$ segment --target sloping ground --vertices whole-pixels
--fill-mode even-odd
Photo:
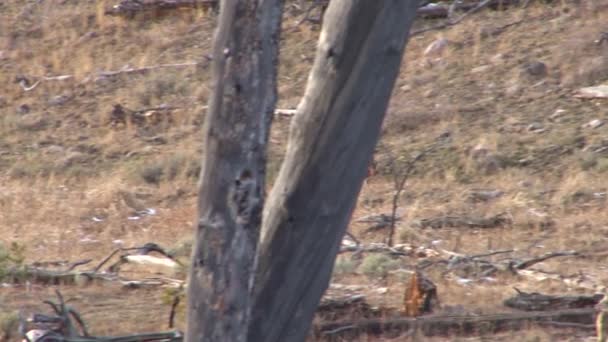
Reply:
[[[592,120],[608,121],[604,99],[583,100],[572,97],[577,88],[598,84],[608,79],[608,43],[598,42],[608,16],[608,1],[586,1],[499,11],[483,11],[448,29],[412,36],[388,114],[382,144],[377,153],[378,173],[365,185],[355,217],[390,212],[393,191],[391,161],[401,163],[443,135],[445,142],[418,162],[401,198],[396,242],[465,254],[514,249],[513,256],[523,258],[561,250],[589,252],[586,256],[549,260],[537,268],[565,275],[582,274],[593,280],[586,288],[558,281],[535,282],[523,277],[501,277],[483,282],[459,282],[452,276],[430,269],[427,274],[437,285],[444,311],[455,307],[478,312],[504,311],[501,301],[511,295],[513,285],[525,290],[552,293],[586,293],[600,291],[607,280],[603,253],[608,247],[608,215],[605,211],[608,169],[608,123],[595,128],[588,125]],[[97,1],[6,1],[0,4],[0,234],[2,243],[17,242],[27,247],[27,261],[102,258],[117,245],[141,245],[149,240],[171,248],[189,239],[194,212],[202,117],[209,92],[208,71],[214,15],[203,11],[180,11],[172,15],[140,21],[106,17]],[[94,314],[98,301],[91,300],[84,312],[96,333],[115,334],[164,327],[168,306],[155,299],[160,293],[103,288],[65,290],[70,295],[108,300],[118,315]],[[313,59],[318,28],[306,22],[295,28],[296,12],[289,8],[286,20],[279,81],[280,108],[296,107]],[[403,273],[366,272],[359,261],[344,255],[337,262],[335,282],[388,289],[366,293],[373,303],[399,308],[405,284]],[[420,221],[447,216],[488,217],[502,213],[509,218],[509,225],[485,229],[462,226],[421,229]],[[0,289],[1,309],[14,309],[47,296],[49,291],[34,287],[28,295],[23,288]],[[277,117],[273,127],[269,178],[277,172],[288,132],[289,118]],[[382,242],[387,234],[383,230],[368,232],[365,223],[353,223],[350,231],[364,242]],[[139,313],[130,314],[137,303],[144,303],[153,323],[142,323]],[[472,190],[498,191],[496,198],[475,199]],[[425,55],[428,45],[443,38],[443,51]],[[410,269],[421,260],[415,257],[399,259],[400,266]],[[154,215],[134,215],[143,208],[154,208]],[[551,340],[550,334],[542,333],[539,338]]]

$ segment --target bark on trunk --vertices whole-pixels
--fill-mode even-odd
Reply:
[[[261,222],[265,184],[266,143],[276,101],[276,75],[282,0],[226,0],[221,3],[219,25],[215,35],[213,67],[214,88],[204,126],[204,151],[199,188],[198,221],[195,228],[195,242],[188,286],[189,307],[186,341],[245,341],[249,318],[251,281]]]
[[[277,180],[270,194],[265,212],[254,289],[254,300],[248,341],[302,341],[306,338],[317,305],[329,282],[336,256],[379,135],[381,125],[391,92],[400,66],[408,32],[416,14],[418,0],[355,1],[351,0],[333,0],[327,10],[314,64],[304,97],[293,119],[287,153]]]

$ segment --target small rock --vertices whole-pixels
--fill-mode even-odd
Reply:
[[[80,164],[86,162],[89,158],[86,154],[74,151],[69,153],[64,157],[65,158],[60,159],[56,162],[56,166],[58,167],[65,168],[72,166],[76,164]]]
[[[605,123],[601,120],[599,119],[595,119],[593,120],[592,120],[583,126],[584,127],[588,127],[594,129],[599,127],[603,125]]]
[[[473,159],[477,159],[482,158],[488,155],[489,151],[489,150],[485,145],[480,143],[471,149],[470,155]]]
[[[489,65],[483,65],[481,66],[476,67],[472,69],[471,68],[471,73],[475,74],[479,73],[483,73],[489,70],[492,67]]]
[[[29,114],[23,116],[19,122],[17,123],[17,127],[22,130],[29,131],[38,131],[44,129],[50,125],[49,121],[44,118],[36,116],[33,114]]]
[[[523,180],[519,182],[518,181],[518,186],[522,188],[528,188],[532,187],[533,183],[527,180]]]
[[[439,38],[434,41],[430,44],[428,45],[423,54],[426,57],[441,57],[443,54],[449,43],[449,41],[445,38]]]
[[[500,53],[498,53],[490,58],[490,62],[494,64],[502,64],[505,60],[505,55]]]
[[[576,91],[574,97],[581,98],[585,98],[589,99],[594,98],[608,98],[608,85],[598,85],[600,86],[582,88]]]
[[[61,146],[57,145],[50,145],[44,149],[45,153],[52,154],[61,154],[65,152],[65,148]]]
[[[508,96],[512,96],[516,95],[520,92],[521,88],[520,84],[516,82],[512,82],[505,90],[505,94]]]
[[[384,287],[379,288],[375,289],[375,292],[379,294],[386,294],[388,292],[388,288]]]
[[[528,125],[527,129],[529,132],[540,133],[544,132],[546,130],[542,124],[538,122],[531,123],[533,124]]]
[[[522,66],[522,72],[530,76],[537,77],[537,78],[544,77],[547,75],[547,67],[543,62],[537,61],[534,61],[526,63]]]
[[[79,38],[79,42],[81,43],[89,40],[95,38],[96,38],[100,35],[95,31],[89,31]]]
[[[433,97],[437,95],[437,91],[434,89],[430,89],[426,91],[423,94],[424,97],[427,98]]]
[[[470,190],[467,197],[468,200],[474,202],[486,202],[496,198],[501,197],[504,193],[503,191],[494,189],[493,190],[481,189],[473,189],[475,190]]]
[[[567,111],[563,109],[558,109],[548,118],[553,121],[559,121],[559,119],[563,117]]]
[[[65,104],[69,99],[69,97],[65,95],[59,95],[53,97],[48,101],[49,105],[55,106],[59,106]]]
[[[29,113],[31,109],[29,105],[25,104],[21,104],[23,105],[18,106],[16,110],[18,114],[24,115]]]
[[[497,155],[493,154],[487,154],[482,157],[474,158],[474,161],[477,169],[482,173],[486,175],[492,174],[504,167],[503,163]]]

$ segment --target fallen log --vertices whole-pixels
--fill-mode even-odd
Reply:
[[[110,16],[118,16],[131,19],[138,15],[142,15],[152,17],[158,17],[171,11],[186,9],[209,9],[217,11],[220,2],[216,0],[132,0],[123,0],[118,4],[113,6],[105,11],[104,14]]]
[[[595,321],[595,309],[570,309],[565,310],[546,312],[507,313],[475,316],[471,315],[457,316],[452,315],[446,316],[426,316],[414,318],[400,318],[378,319],[355,320],[325,323],[316,325],[314,333],[318,339],[354,340],[359,336],[364,334],[387,337],[392,336],[401,336],[406,333],[413,333],[423,335],[427,337],[436,336],[457,336],[486,335],[509,331],[514,331],[524,329],[534,325],[542,326],[548,324],[556,323],[552,327],[564,326],[570,328],[582,327],[586,328]]]
[[[591,295],[569,296],[556,296],[537,293],[528,293],[516,289],[517,293],[515,296],[507,299],[503,302],[505,306],[516,309],[526,311],[543,311],[582,308],[592,308],[596,305],[603,299],[604,295],[600,294]]]
[[[462,227],[471,228],[492,228],[503,227],[511,224],[511,219],[506,214],[502,213],[493,216],[487,217],[459,216],[443,216],[434,218],[422,219],[415,225],[421,228],[431,228],[435,229],[446,228],[458,228]]]
[[[317,309],[317,316],[321,318],[324,322],[331,321],[336,321],[342,319],[357,317],[360,318],[366,318],[379,317],[382,311],[371,307],[367,302],[364,296],[360,294],[337,297],[324,297],[319,305]]]

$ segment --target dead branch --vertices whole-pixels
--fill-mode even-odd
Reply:
[[[127,342],[150,341],[158,341],[175,342],[182,341],[183,335],[179,331],[175,331],[155,333],[149,333],[112,337],[99,337],[91,336],[87,330],[86,325],[80,314],[73,308],[66,305],[64,300],[59,291],[55,291],[59,301],[56,303],[49,300],[43,302],[50,306],[53,311],[51,315],[37,313],[26,320],[20,316],[19,332],[25,340],[30,342],[39,341],[87,342]]]
[[[515,251],[511,249],[512,250],[502,250],[491,252],[479,254],[471,256],[469,257],[472,259],[480,258],[502,254],[512,253]]]
[[[103,78],[114,77],[119,75],[128,74],[143,74],[154,70],[170,68],[181,68],[197,66],[202,64],[199,62],[187,62],[185,63],[181,63],[163,64],[151,66],[146,66],[137,68],[131,67],[127,65],[122,68],[118,70],[112,71],[102,71],[97,73],[96,79]],[[207,59],[203,65],[207,66],[207,62],[211,59],[208,56]]]
[[[75,285],[83,282],[100,281],[113,281],[116,279],[109,275],[90,272],[72,272],[56,271],[27,267],[23,268],[13,268],[8,270],[4,277],[14,284],[23,284],[27,282],[45,285]]]
[[[182,68],[196,66],[201,66],[206,67],[211,59],[209,56],[205,56],[205,62],[189,62],[183,63],[163,64],[151,66],[147,66],[135,68],[127,65],[118,70],[110,71],[101,71],[90,75],[84,78],[80,83],[86,83],[90,81],[98,81],[102,79],[106,79],[122,75],[135,74],[144,74],[155,70],[171,68]],[[23,75],[15,77],[15,83],[18,83],[21,88],[25,91],[31,91],[44,81],[61,81],[75,79],[74,75],[45,76],[39,77],[29,77],[37,80],[33,84],[29,78]]]
[[[459,23],[467,17],[472,14],[488,6],[492,3],[498,1],[494,0],[484,0],[476,5],[476,6],[470,9],[459,17],[454,20],[448,20],[443,23],[429,27],[417,30],[410,32],[410,37],[427,32],[446,28],[455,25]],[[446,17],[449,11],[446,10]]]
[[[413,157],[404,164],[397,163],[398,158],[388,149],[386,151],[389,156],[389,166],[393,178],[394,192],[392,200],[392,207],[388,225],[389,231],[388,241],[387,242],[389,246],[393,245],[394,236],[397,218],[397,212],[401,195],[405,187],[407,181],[415,169],[416,164],[429,154],[436,150],[441,145],[446,142],[449,137],[449,132],[442,134],[433,142],[413,156]]]
[[[451,216],[447,215],[433,218],[423,219],[416,223],[416,226],[422,228],[431,228],[435,229],[444,228],[459,228],[463,227],[468,228],[496,228],[505,226],[511,224],[511,220],[506,213],[501,213],[488,217],[457,216],[453,215]]]
[[[348,231],[344,234],[353,241],[357,247],[361,245],[360,241],[350,232],[349,233]]]
[[[347,244],[343,242],[343,244],[339,252],[340,253],[350,252],[361,253],[384,253],[397,256],[405,256],[413,254],[413,252],[416,250],[410,246],[405,244],[390,246],[384,243],[355,244]]]
[[[401,219],[396,213],[394,218],[392,215],[386,214],[380,214],[378,215],[369,215],[363,218],[358,219],[354,222],[361,222],[372,223],[371,227],[366,228],[365,233],[378,230],[388,227],[390,227],[393,222]]]
[[[392,335],[398,336],[406,332],[415,330],[425,336],[463,336],[479,334],[481,331],[485,334],[493,334],[508,331],[516,331],[527,327],[532,324],[542,324],[548,322],[579,324],[585,328],[594,321],[595,313],[594,309],[571,309],[549,312],[508,313],[476,316],[469,315],[461,316],[425,316],[414,318],[404,318],[353,320],[318,324],[315,331],[318,338],[329,337],[335,338],[338,336],[344,339],[353,340],[362,334],[387,336]]]
[[[556,252],[548,253],[544,255],[537,257],[529,259],[512,264],[512,268],[516,270],[522,270],[528,268],[533,265],[555,257],[568,256],[577,256],[581,254],[576,251],[564,251],[562,252]]]
[[[443,28],[457,24],[467,16],[476,12],[485,7],[489,7],[495,9],[500,9],[520,4],[521,0],[488,0],[477,3],[464,3],[455,1],[447,5],[435,3],[428,3],[418,8],[417,13],[418,18],[427,19],[450,18],[455,11],[466,12],[455,20],[449,20],[445,23],[421,30],[412,32],[411,35]],[[299,26],[305,22],[311,22],[316,24],[320,23],[323,13],[330,0],[313,0],[310,6],[305,10],[302,18],[295,26]],[[320,8],[320,16],[317,18],[311,18],[311,14],[316,8]],[[523,3],[527,6],[527,0]]]
[[[183,284],[183,280],[159,277],[149,277],[142,279],[126,279],[118,274],[121,266],[127,263],[161,267],[172,272],[176,272],[183,267],[182,263],[155,243],[147,243],[141,247],[127,248],[119,248],[113,251],[90,271],[73,271],[76,267],[90,263],[92,260],[82,260],[71,263],[67,261],[36,262],[31,265],[12,267],[3,274],[3,279],[14,284],[25,284],[26,282],[45,285],[82,285],[94,282],[116,282],[121,284],[125,287],[134,288],[153,286],[168,286],[175,287]],[[118,260],[109,266],[106,271],[102,271],[102,267],[120,253]],[[160,254],[162,257],[150,255],[152,253]]]
[[[547,295],[534,292],[535,293],[529,293],[521,291],[516,288],[517,294],[514,296],[504,300],[503,304],[508,307],[525,311],[543,311],[582,308],[592,308],[600,302],[604,296],[603,294],[572,296],[561,296]]]
[[[499,273],[532,277],[537,280],[552,279],[566,283],[570,286],[577,286],[583,288],[591,289],[595,288],[587,283],[591,282],[587,279],[581,279],[581,274],[569,279],[564,276],[526,270],[526,268],[543,261],[560,256],[577,256],[581,253],[574,251],[556,252],[548,253],[539,257],[535,257],[521,261],[511,257],[506,258],[496,261],[487,260],[483,258],[501,254],[514,253],[514,250],[504,250],[485,253],[470,256],[445,250],[438,250],[448,257],[446,259],[432,260],[425,260],[416,267],[420,270],[435,266],[443,265],[446,268],[441,272],[444,274],[452,274],[470,280],[493,276]]]
[[[501,8],[505,8],[511,6],[518,5],[522,2],[519,0],[492,0],[482,6],[484,2],[474,3],[464,3],[455,1],[450,4],[444,4],[430,3],[419,8],[417,12],[418,17],[426,19],[449,18],[451,13],[457,11],[471,13],[487,6],[488,7],[496,9]],[[460,17],[459,21],[463,19]]]
[[[211,9],[216,10],[219,5],[219,0],[135,0],[122,0],[120,3],[105,11],[104,14],[110,16],[118,16],[131,19],[139,15],[151,14],[155,17],[167,12],[175,10],[190,9]]]

